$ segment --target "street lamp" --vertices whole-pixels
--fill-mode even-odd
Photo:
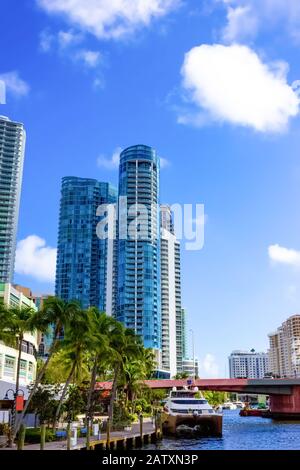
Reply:
[[[196,377],[195,362],[195,346],[194,337],[194,333],[193,329],[190,329],[190,331],[192,335],[192,343],[193,359],[193,371],[194,381]]]
[[[8,389],[5,394],[4,399],[5,401],[9,400],[9,393],[12,392],[13,396],[13,404],[10,421],[10,428],[11,428],[9,440],[9,444],[11,447],[12,443],[12,436],[14,435],[14,431],[16,418],[16,413],[17,397],[20,396],[20,392],[23,397],[24,397],[24,391],[21,389],[14,390],[12,389]]]

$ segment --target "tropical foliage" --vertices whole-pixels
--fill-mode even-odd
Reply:
[[[95,391],[97,381],[111,380],[112,389],[106,405],[110,420],[109,425],[115,424],[119,421],[127,422],[138,416],[140,412],[151,414],[151,394],[142,381],[151,377],[155,366],[155,359],[152,351],[144,348],[140,339],[132,330],[127,329],[119,322],[94,308],[83,310],[77,302],[65,302],[55,297],[51,297],[44,302],[43,309],[37,312],[27,308],[10,308],[0,305],[0,340],[18,349],[19,353],[17,377],[20,377],[21,345],[25,333],[40,331],[52,336],[52,343],[46,361],[39,360],[36,380],[30,388],[25,407],[15,425],[14,438],[26,413],[35,410],[41,421],[52,422],[54,427],[60,418],[75,419],[76,415],[84,413],[86,417],[86,423],[88,430],[96,412],[104,408],[99,392]],[[114,407],[117,413],[114,419]]]

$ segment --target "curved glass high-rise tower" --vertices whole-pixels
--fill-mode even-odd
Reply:
[[[128,148],[121,153],[119,173],[119,218],[117,284],[116,318],[128,328],[133,329],[143,340],[145,348],[159,349],[161,341],[160,268],[160,235],[158,213],[159,191],[159,175],[160,171],[159,158],[153,148],[143,145],[137,145]]]
[[[117,190],[108,183],[104,183],[93,179],[73,177],[64,177],[62,181],[59,228],[56,280],[56,295],[66,301],[79,300],[83,308],[87,308],[91,306],[95,306],[111,315],[111,302],[110,298],[113,294],[112,290],[113,260],[112,246],[107,239],[98,239],[96,229],[99,219],[97,215],[97,209],[100,205],[110,203],[115,205],[117,197]]]

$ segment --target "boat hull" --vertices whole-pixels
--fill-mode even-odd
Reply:
[[[240,411],[239,415],[243,417],[262,417],[266,410],[260,409],[244,409]]]
[[[217,415],[184,415],[175,415],[165,414],[164,417],[163,428],[163,432],[168,435],[178,436],[178,426],[185,426],[192,429],[195,428],[197,429],[196,434],[200,436],[215,436],[219,437],[222,436],[222,431],[223,417],[221,414]]]

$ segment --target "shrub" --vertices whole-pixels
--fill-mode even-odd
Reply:
[[[134,415],[133,415],[125,408],[123,404],[116,403],[114,409],[113,422],[113,426],[114,430],[121,430],[125,427],[131,425],[134,420]]]
[[[33,444],[40,443],[41,437],[40,439],[41,433],[41,432],[40,428],[28,428],[26,431],[26,435],[25,439],[27,444]],[[55,440],[55,435],[52,429],[46,429],[46,442],[51,442]]]
[[[0,435],[3,436],[8,436],[9,434],[10,429],[9,424],[5,423],[0,423]]]

